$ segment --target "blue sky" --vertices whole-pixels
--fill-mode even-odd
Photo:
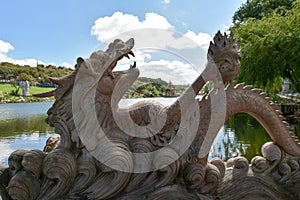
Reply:
[[[189,36],[205,48],[214,35],[219,30],[226,31],[231,24],[233,14],[242,4],[246,0],[229,0],[225,1],[215,0],[190,0],[186,1],[178,0],[153,0],[149,1],[137,0],[111,0],[107,1],[93,0],[31,0],[25,1],[9,0],[5,0],[0,3],[1,7],[0,18],[0,62],[7,61],[22,64],[28,64],[34,66],[37,59],[39,63],[69,67],[73,66],[78,56],[87,57],[96,49],[107,40],[110,35],[119,34],[122,30],[126,31],[133,27],[138,28],[143,27],[150,28],[153,26],[157,28],[167,27],[186,36]]]

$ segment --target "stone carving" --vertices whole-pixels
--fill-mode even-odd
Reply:
[[[20,88],[22,89],[22,96],[26,96],[30,95],[29,92],[29,82],[27,81],[19,81]]]
[[[280,91],[284,94],[286,94],[290,92],[290,86],[291,84],[289,79],[288,78],[284,78],[283,81],[282,87],[282,91]]]
[[[60,137],[56,137],[56,138],[52,136],[50,136],[47,140],[45,146],[43,150],[44,152],[48,153],[57,147],[57,146],[60,141]]]
[[[119,109],[118,103],[122,96],[136,79],[139,73],[135,63],[126,71],[118,72],[112,71],[118,61],[124,57],[134,56],[132,49],[134,45],[133,38],[127,41],[115,40],[106,51],[96,51],[87,59],[78,58],[75,71],[66,77],[50,79],[59,86],[56,90],[38,96],[47,96],[54,95],[56,100],[48,112],[47,123],[55,127],[56,133],[60,134],[60,142],[53,138],[47,142],[50,149],[46,147],[44,152],[37,150],[17,150],[9,156],[9,167],[0,167],[0,193],[3,199],[172,199],[300,199],[300,193],[300,147],[299,142],[290,130],[288,125],[274,108],[268,97],[261,90],[239,84],[235,86],[233,80],[239,71],[241,57],[237,42],[230,36],[218,32],[211,43],[208,52],[208,61],[205,69],[186,92],[171,105],[166,107],[158,103],[145,101],[135,104],[127,109]],[[245,112],[256,118],[265,128],[273,140],[262,147],[262,156],[253,157],[250,166],[247,159],[240,157],[230,159],[226,164],[218,158],[208,161],[208,152],[216,135],[226,119],[238,112]],[[200,100],[194,98],[207,81],[213,81],[214,89]],[[223,82],[230,82],[224,90]]]

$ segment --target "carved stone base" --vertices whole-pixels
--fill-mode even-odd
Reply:
[[[57,149],[52,151],[48,154],[38,150],[18,150],[12,153],[9,158],[9,168],[3,167],[0,168],[0,193],[3,200],[14,199],[132,199],[208,199],[212,200],[255,199],[268,199],[277,200],[300,199],[300,171],[299,167],[300,157],[294,157],[286,154],[276,145],[271,142],[267,142],[262,148],[263,157],[259,156],[253,158],[250,165],[245,157],[238,157],[228,160],[225,167],[225,163],[216,157],[203,166],[199,163],[182,165],[177,162],[167,167],[157,171],[141,174],[131,174],[119,172],[103,166],[87,153],[83,151],[77,157],[69,151]],[[123,185],[118,185],[121,181]]]

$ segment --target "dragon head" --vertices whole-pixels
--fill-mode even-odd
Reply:
[[[128,70],[120,71],[113,71],[119,61],[125,57],[130,59],[130,56],[136,57],[132,51],[134,44],[134,40],[130,39],[124,43],[121,39],[117,39],[113,41],[115,42],[110,43],[106,51],[96,51],[87,59],[80,61],[80,67],[83,73],[87,74],[91,73],[93,74],[97,74],[96,76],[100,78],[98,82],[98,91],[102,94],[107,95],[112,94],[113,90],[117,89],[120,94],[120,91],[123,95],[129,88],[132,83],[138,78],[139,72],[136,66],[135,60],[132,66],[131,64]],[[119,86],[116,88],[117,84]]]
[[[241,55],[238,43],[236,41],[231,34],[228,38],[225,32],[223,37],[220,31],[218,31],[214,37],[214,42],[210,42],[210,45],[208,51],[208,60],[213,60],[213,61],[217,66],[222,77],[224,83],[229,81],[230,82],[237,76],[240,70],[240,65]]]
[[[129,59],[130,59],[129,55],[135,57],[134,53],[132,51],[133,45],[134,47],[134,42],[133,38],[132,38],[125,42],[119,39],[114,40],[111,44],[110,42],[108,49],[106,51],[102,51],[100,50],[93,53],[91,55],[89,59],[87,59],[93,66],[94,70],[98,71],[102,71],[104,70],[103,74],[110,76],[114,79],[119,75],[125,73],[117,72],[113,72],[113,70],[117,64],[117,62],[125,57]],[[130,66],[130,69],[135,68],[136,64],[134,61],[134,64]]]
[[[81,58],[82,57],[77,58],[77,63],[76,63],[74,72],[66,76],[58,78],[49,78],[51,82],[59,86],[54,90],[49,92],[33,95],[39,97],[45,97],[54,96],[56,100],[60,99],[74,86],[75,80],[77,75],[79,75],[79,71],[87,76],[93,74],[95,75],[102,74],[99,81],[98,80],[98,85],[102,93],[111,93],[115,86],[119,82],[125,82],[129,80],[132,82],[136,80],[139,74],[139,71],[136,67],[136,62],[130,66],[129,70],[121,71],[113,71],[119,61],[125,57],[130,59],[130,56],[136,57],[132,51],[134,45],[134,41],[132,38],[125,42],[119,39],[117,39],[110,43],[106,51],[99,50],[92,53],[89,58],[85,59]]]

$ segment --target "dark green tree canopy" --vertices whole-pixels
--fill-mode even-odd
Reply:
[[[295,90],[300,92],[300,87],[298,79],[300,78],[300,0],[296,0],[292,9],[285,11],[284,15],[278,12],[273,13],[260,19],[250,18],[243,23],[234,25],[231,30],[239,42],[241,47],[241,51],[243,56],[241,63],[241,71],[237,79],[240,82],[245,82],[262,88],[271,93],[279,92],[281,89],[282,80],[284,76],[284,72],[287,68],[292,70],[295,80],[293,84]]]
[[[233,23],[241,23],[245,21],[246,19],[250,18],[261,19],[262,17],[267,15],[271,13],[278,8],[282,8],[283,9],[288,10],[292,8],[292,3],[296,0],[247,0],[234,14],[233,19]]]
[[[47,78],[52,77],[59,77],[64,76],[72,72],[73,70],[71,69],[49,65],[45,67],[44,65],[39,65],[36,67],[31,67],[27,65],[23,66],[20,65],[7,62],[1,62],[0,65],[0,79],[4,79],[8,80],[12,79],[21,80],[26,80],[31,82],[44,83],[51,83],[49,79]]]

